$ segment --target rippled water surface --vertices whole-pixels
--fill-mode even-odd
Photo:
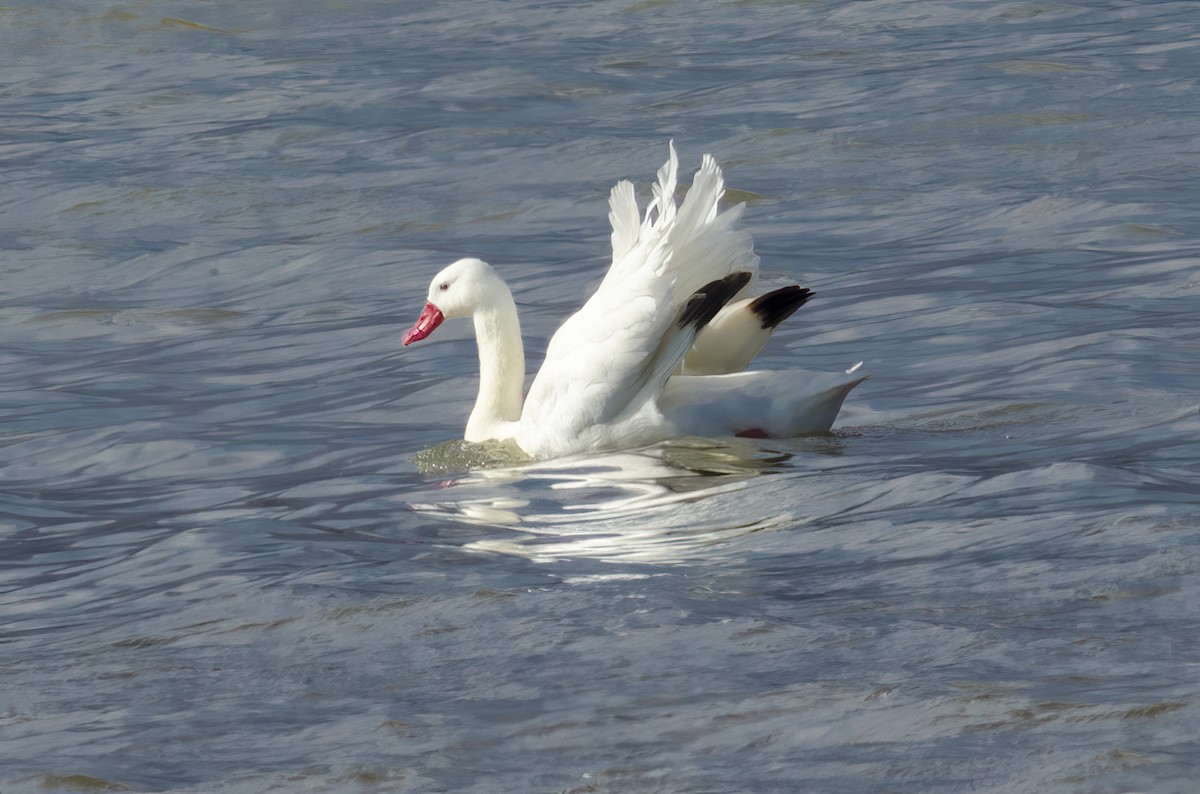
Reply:
[[[609,2],[603,3],[167,2],[29,4],[0,8],[0,211],[0,785],[6,794],[52,790],[532,792],[1192,792],[1200,714],[1200,220],[1200,20],[1190,2]],[[720,158],[772,283],[799,280],[818,293],[763,352],[762,366],[838,371],[861,359],[873,377],[850,395],[833,437],[774,441],[688,439],[646,450],[522,466],[500,459],[465,472],[455,445],[473,399],[475,362],[469,326],[449,323],[426,343],[400,348],[433,273],[458,255],[484,256],[513,284],[534,363],[558,322],[586,296],[607,265],[607,190],[620,177],[647,183],[674,138],[689,174],[705,151]]]

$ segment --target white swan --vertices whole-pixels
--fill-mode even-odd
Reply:
[[[793,285],[756,298],[747,296],[759,266],[749,233],[733,229],[745,205],[718,212],[724,179],[713,157],[706,155],[681,206],[675,204],[677,157],[672,144],[644,216],[640,216],[631,182],[620,181],[610,193],[612,267],[592,297],[561,326],[550,341],[544,361],[523,400],[524,354],[516,306],[508,287],[486,262],[471,258],[458,260],[433,277],[422,315],[402,339],[405,346],[426,337],[447,318],[473,317],[480,362],[479,393],[463,434],[467,441],[513,438],[528,455],[543,459],[585,452],[631,448],[685,435],[780,437],[828,431],[849,391],[867,376],[789,371],[741,371],[763,346],[773,329],[811,296],[812,292]]]

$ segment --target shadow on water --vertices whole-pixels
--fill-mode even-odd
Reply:
[[[538,561],[584,557],[607,561],[668,563],[685,561],[697,552],[750,533],[790,526],[798,520],[789,510],[772,511],[762,492],[751,487],[761,477],[782,473],[798,452],[838,456],[843,445],[839,438],[826,436],[791,440],[787,451],[769,449],[741,439],[681,439],[637,450],[530,463],[516,447],[494,441],[483,445],[452,441],[417,454],[412,461],[425,473],[443,474],[467,470],[462,476],[437,481],[408,505],[419,514],[440,519],[518,531],[514,537],[482,540],[467,544],[468,549],[518,555]]]

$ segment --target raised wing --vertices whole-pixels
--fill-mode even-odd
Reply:
[[[622,181],[610,192],[613,262],[604,280],[584,306],[561,326],[549,344],[545,360],[530,388],[522,416],[523,439],[531,435],[568,437],[614,425],[652,403],[689,348],[697,332],[712,316],[682,322],[689,299],[701,292],[714,297],[698,300],[714,313],[748,283],[758,268],[749,233],[732,230],[742,207],[719,213],[724,180],[714,159],[706,156],[681,207],[676,205],[678,159],[672,143],[668,160],[659,171],[651,201],[639,223],[633,185]],[[727,282],[723,279],[735,273],[743,274]]]

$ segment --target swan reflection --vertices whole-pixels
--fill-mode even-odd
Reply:
[[[477,469],[452,480],[441,480],[425,496],[438,498],[410,503],[410,508],[423,515],[465,523],[519,531],[512,538],[480,540],[466,545],[469,549],[514,554],[541,561],[583,557],[613,561],[678,562],[695,556],[696,551],[753,532],[795,525],[804,519],[778,507],[796,502],[775,497],[763,481],[774,479],[784,488],[788,478],[767,478],[793,457],[793,453],[767,450],[740,439],[682,439],[638,450],[516,465],[506,462],[515,449],[449,442],[414,456],[414,461],[424,472],[441,473],[464,469],[463,462],[492,464],[498,467]],[[836,454],[840,443],[829,437],[812,440],[808,450]]]

